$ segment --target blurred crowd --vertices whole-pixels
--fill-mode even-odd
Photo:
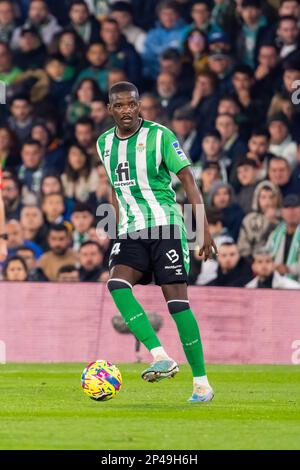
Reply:
[[[219,249],[219,257],[203,263],[197,249],[191,252],[190,284],[258,288],[300,288],[300,0],[162,0],[124,1],[102,0],[22,0],[16,1],[0,0],[0,86],[6,85],[6,105],[0,104],[0,163],[3,175],[3,196],[6,209],[9,257],[2,269],[2,279],[9,281],[106,281],[108,277],[108,258],[112,242],[104,232],[97,231],[96,207],[112,200],[106,174],[98,159],[95,143],[98,136],[114,125],[106,107],[108,89],[119,80],[129,80],[137,85],[141,93],[141,116],[171,127],[191,162],[206,204],[209,226]],[[175,175],[174,186],[179,204],[187,202]]]

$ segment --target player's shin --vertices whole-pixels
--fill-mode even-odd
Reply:
[[[129,282],[121,279],[110,279],[107,284],[108,288],[117,307],[124,319],[127,325],[130,330],[140,342],[144,344],[149,351],[161,347],[160,341],[152,327],[144,310],[132,293],[132,287]]]

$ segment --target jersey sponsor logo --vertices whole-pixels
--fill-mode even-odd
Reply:
[[[110,149],[109,151],[108,149],[104,151],[104,158],[105,158],[110,156]]]
[[[114,182],[114,187],[117,188],[127,186],[135,186],[135,180],[130,179],[129,163],[126,161],[124,162],[120,162],[117,167],[115,171],[116,176],[117,174],[118,181]]]
[[[175,150],[177,154],[180,158],[180,160],[184,160],[188,158],[187,157],[184,152],[181,148],[179,143],[180,142],[176,141],[172,143],[172,145]]]

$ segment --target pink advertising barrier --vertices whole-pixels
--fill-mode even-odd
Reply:
[[[114,330],[111,320],[116,311],[105,284],[36,284],[0,283],[0,362],[87,362],[102,358],[118,363],[123,362],[132,362],[136,360],[135,341],[131,335],[122,335]],[[253,363],[300,364],[300,291],[251,290],[234,288],[190,287],[189,292],[191,305],[199,321],[207,361],[213,363]],[[163,325],[159,333],[159,337],[171,356],[181,362],[185,360],[174,323],[168,312],[160,288],[152,286],[138,286],[133,289],[147,312],[156,312],[163,316]],[[148,353],[143,346],[141,352],[142,359],[146,361],[151,360]]]

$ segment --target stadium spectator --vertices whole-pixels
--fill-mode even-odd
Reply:
[[[29,7],[28,13],[28,17],[23,25],[24,28],[34,26],[37,30],[44,44],[48,46],[51,42],[56,34],[61,31],[61,27],[58,23],[56,18],[50,13],[46,0],[31,0]],[[22,26],[15,29],[11,39],[11,46],[14,50],[18,48],[19,40],[22,33]]]
[[[299,27],[297,23],[297,19],[292,16],[282,16],[279,18],[275,41],[280,47],[280,58],[284,59],[288,58],[291,54],[299,50]]]
[[[270,235],[267,244],[271,251],[277,270],[280,274],[300,282],[300,196],[294,194],[290,194],[285,197],[283,201],[282,216],[283,220]]]
[[[216,109],[218,100],[217,87],[217,76],[213,73],[209,71],[203,71],[198,74],[195,81],[195,85],[193,90],[190,104],[191,108],[195,110],[197,121],[196,121],[199,128],[204,133],[212,128],[216,117]]]
[[[208,200],[211,207],[215,207],[221,210],[222,212],[224,226],[227,228],[230,235],[234,240],[237,240],[238,235],[241,223],[244,216],[244,213],[240,206],[237,203],[233,202],[233,191],[232,187],[228,184],[224,183],[220,181],[215,181],[212,185]]]
[[[65,265],[60,268],[58,272],[57,279],[58,282],[79,282],[80,280],[79,272],[78,268],[74,265]]]
[[[24,95],[15,95],[12,99],[10,103],[10,111],[11,115],[8,119],[8,124],[10,128],[16,135],[18,139],[21,144],[30,137],[30,135],[33,124],[32,107],[28,96]]]
[[[22,228],[25,240],[31,241],[38,245],[44,251],[48,250],[47,241],[47,228],[44,224],[43,214],[41,209],[36,205],[29,205],[23,207],[21,211],[20,217],[20,221]]]
[[[79,82],[74,89],[72,94],[70,103],[68,107],[66,116],[69,124],[75,124],[78,119],[85,116],[88,116],[90,112],[90,107],[93,100],[103,98],[102,94],[96,82],[93,79],[87,78]]]
[[[0,0],[0,40],[8,44],[11,42],[11,39],[17,25],[17,21],[16,12],[13,3],[9,0]]]
[[[84,64],[84,56],[85,46],[79,35],[75,31],[71,29],[64,29],[56,36],[51,45],[50,49],[51,53],[56,54],[61,56],[65,63],[71,70],[76,76],[82,68]]]
[[[109,129],[114,126],[114,123],[111,116],[110,116],[104,99],[94,99],[90,105],[90,113],[89,117],[93,120],[94,125],[95,133],[98,136],[105,132]]]
[[[148,32],[144,45],[144,51],[142,55],[144,64],[144,72],[145,76],[154,79],[156,78],[159,70],[159,59],[162,53],[167,49],[171,47],[175,48],[179,48],[186,34],[188,27],[180,17],[180,10],[177,2],[170,0],[164,0],[159,2],[157,9],[158,22],[155,27]]]
[[[2,191],[2,195],[5,207],[5,214],[7,220],[14,219],[19,220],[22,207],[21,184],[19,180],[16,176],[12,175],[8,175],[3,177],[3,182],[4,182]]]
[[[191,10],[191,17],[193,21],[189,28],[193,29],[196,28],[203,32],[209,37],[214,33],[221,32],[221,28],[215,23],[211,19],[211,10],[210,5],[204,0],[196,0],[193,4]]]
[[[85,44],[99,40],[99,35],[100,25],[93,15],[91,15],[85,1],[83,0],[73,0],[70,5],[69,12],[69,28],[76,32]]]
[[[91,156],[93,166],[98,163],[99,159],[96,149],[95,142],[96,138],[95,133],[95,128],[93,120],[89,117],[83,117],[78,119],[74,127],[74,135],[76,142]]]
[[[109,89],[116,83],[120,81],[124,81],[129,80],[125,71],[119,68],[113,68],[111,69],[110,69],[108,77],[108,89]]]
[[[71,242],[71,238],[68,229],[65,225],[61,224],[62,225],[52,225],[48,234],[48,243],[50,250],[42,255],[38,265],[47,280],[53,282],[57,281],[59,269],[63,266],[77,263],[77,254],[70,248]]]
[[[207,161],[209,162],[204,163],[200,175],[200,188],[202,192],[203,198],[206,204],[209,200],[212,189],[214,183],[219,182],[221,176],[220,167],[218,162],[211,162]]]
[[[57,193],[50,193],[43,196],[41,205],[44,217],[44,223],[48,230],[50,226],[57,224],[62,224],[64,221],[65,206],[64,202],[64,198],[63,193],[59,192]]]
[[[15,82],[18,77],[23,73],[20,67],[14,65],[12,55],[8,45],[4,42],[0,42],[0,80],[7,85],[10,85]],[[1,9],[1,2],[0,7]]]
[[[89,65],[79,73],[76,84],[80,82],[86,78],[90,78],[94,80],[97,84],[100,90],[104,93],[106,93],[108,89],[108,75],[109,71],[108,56],[108,52],[105,44],[99,40],[98,42],[91,43],[88,47],[86,54],[86,59]]]
[[[245,155],[247,151],[247,147],[244,141],[240,138],[239,133],[238,126],[235,121],[235,118],[231,114],[226,113],[218,115],[215,122],[215,126],[221,135],[224,153],[224,156],[229,159],[231,163],[235,162],[241,155]]]
[[[171,124],[171,128],[177,137],[180,144],[183,150],[188,157],[193,161],[198,161],[201,153],[201,148],[199,135],[196,129],[196,126],[194,112],[191,108],[187,107],[188,106],[179,108],[174,112],[173,117]]]
[[[179,85],[175,77],[169,73],[163,72],[158,75],[156,85],[156,90],[161,106],[169,119],[172,119],[173,114],[176,109],[186,104],[188,99],[182,95],[179,90]]]
[[[281,218],[280,211],[282,200],[280,191],[277,186],[268,181],[263,181],[257,185],[254,193],[252,203],[252,209],[243,219],[238,238],[238,246],[241,256],[247,258],[252,256],[255,250],[265,245],[271,232],[276,228],[279,223]]]
[[[79,250],[80,274],[80,280],[83,282],[99,282],[100,278],[104,271],[103,266],[103,254],[101,249],[98,243],[90,241],[87,241],[82,244]]]
[[[268,43],[262,43],[258,51],[257,66],[255,70],[254,75],[256,82],[255,86],[255,90],[258,95],[259,96],[267,98],[267,101],[270,101],[276,90],[279,89],[281,83],[282,69],[279,55],[279,51],[275,43],[270,42]]]
[[[28,281],[33,282],[43,282],[47,280],[40,269],[37,266],[37,261],[34,255],[34,250],[31,248],[24,246],[22,246],[16,250],[16,255],[22,258],[25,262],[27,267],[28,275]]]
[[[13,133],[9,127],[0,127],[0,166],[3,170],[16,167],[22,162],[17,151],[16,144],[16,139]]]
[[[300,184],[300,144],[299,142],[297,149],[297,164],[293,172],[292,177],[295,188],[297,185],[299,188]]]
[[[22,184],[23,188],[23,198],[25,198],[31,194],[33,196],[30,200],[35,200],[35,195],[37,195],[40,190],[40,186],[44,171],[44,150],[39,141],[28,139],[22,146],[21,152],[22,164],[19,169],[18,173],[18,177]]]
[[[290,16],[292,16],[296,18],[299,24],[300,12],[299,0],[281,0],[279,5],[278,12],[279,17]]]
[[[192,29],[188,34],[184,42],[183,47],[183,62],[192,66],[196,74],[203,71],[207,68],[208,60],[208,47],[206,35],[202,31],[198,29]]]
[[[257,171],[257,180],[259,181],[265,179],[267,175],[268,160],[270,155],[268,152],[270,141],[270,135],[268,131],[263,129],[256,129],[252,131],[252,132],[250,137],[248,141],[248,151],[246,155],[247,158],[252,160],[256,163]]]
[[[253,278],[250,264],[245,259],[240,256],[237,245],[233,242],[225,242],[219,247],[218,262],[217,276],[205,285],[209,286],[244,287]]]
[[[278,113],[270,117],[268,121],[268,128],[270,135],[270,142],[269,151],[276,156],[285,158],[288,162],[292,169],[296,166],[297,144],[293,141],[289,131],[289,125],[288,118],[282,113]]]
[[[294,141],[297,141],[298,137],[298,133],[300,122],[300,116],[297,110],[297,106],[294,105],[290,95],[286,92],[278,92],[274,94],[272,99],[267,113],[267,117],[269,118],[278,113],[282,113],[286,116],[289,127],[290,133]]]
[[[160,57],[159,64],[160,62],[160,73],[169,73],[175,77],[179,87],[178,89],[179,93],[189,96],[194,83],[195,74],[193,65],[187,60],[185,58],[177,49],[171,48],[165,50]]]
[[[254,193],[257,183],[257,171],[256,164],[253,160],[246,158],[241,159],[237,166],[237,179],[239,184],[239,188],[237,190],[237,198],[240,206],[246,215],[251,209],[252,205],[252,201]]]
[[[73,81],[73,75],[68,69],[61,56],[57,55],[53,55],[48,57],[45,63],[45,70],[48,77],[49,83],[49,87],[47,97],[48,100],[53,100],[58,108],[59,112],[63,113],[67,105],[67,100],[72,91]]]
[[[164,125],[168,125],[168,119],[161,105],[160,101],[157,96],[152,93],[146,93],[141,96],[141,110],[140,112],[143,119],[153,121]]]
[[[44,167],[47,173],[52,172],[56,172],[57,174],[61,174],[65,168],[66,158],[66,152],[64,146],[57,140],[53,139],[53,136],[51,132],[48,128],[45,122],[41,121],[34,124],[31,130],[31,138],[40,142],[44,150]]]
[[[98,164],[97,169],[99,183],[98,183],[95,191],[90,193],[89,198],[87,202],[92,209],[94,214],[96,214],[98,207],[102,204],[107,204],[111,202],[111,189],[104,166],[102,164]]]
[[[269,160],[268,171],[268,179],[274,184],[278,186],[280,190],[283,197],[289,194],[300,194],[300,188],[297,181],[294,180],[292,176],[292,170],[288,162],[285,158],[281,157],[273,157]]]
[[[117,22],[121,32],[126,38],[127,41],[134,46],[135,50],[140,54],[143,52],[146,35],[145,31],[133,23],[133,8],[131,4],[127,2],[123,1],[117,1],[112,4],[111,9],[110,17]]]
[[[74,229],[72,234],[73,244],[73,249],[78,252],[80,248],[83,243],[89,240],[89,231],[92,226],[94,219],[94,214],[90,206],[86,203],[77,203],[74,207],[72,214],[71,219]]]
[[[102,22],[100,35],[102,40],[105,44],[109,55],[109,61],[112,67],[118,68],[123,70],[127,76],[129,80],[139,86],[141,79],[141,59],[134,48],[121,34],[121,32],[117,22],[112,19],[107,19]]]
[[[208,66],[209,70],[215,74],[218,78],[218,84],[219,92],[223,95],[231,91],[231,77],[233,65],[233,60],[231,55],[227,51],[219,50],[210,51],[208,58]]]
[[[272,252],[266,248],[261,248],[254,253],[254,260],[252,266],[253,273],[257,276],[244,287],[251,288],[262,288],[285,289],[300,289],[300,284],[297,282],[284,276],[281,276],[275,269],[275,264],[273,258]]]
[[[86,150],[79,145],[74,143],[69,148],[69,149],[65,171],[61,177],[66,197],[82,202],[86,202],[88,200],[90,193],[96,191],[98,183],[98,174],[96,169],[92,167],[92,163],[90,155],[86,151]]]
[[[5,266],[4,267],[3,273],[3,277],[5,281],[18,282],[23,282],[28,280],[28,272],[26,264],[22,257],[16,255],[9,258]]]
[[[7,244],[8,248],[8,255],[9,257],[13,256],[20,247],[23,246],[29,247],[33,249],[35,254],[35,258],[39,259],[43,252],[42,248],[32,241],[30,240],[26,240],[24,236],[22,227],[19,221],[12,219],[7,222],[5,230],[8,236],[8,240]]]
[[[43,68],[45,61],[47,57],[47,50],[41,39],[39,34],[35,26],[23,26],[20,32],[19,40],[16,45],[16,49],[14,55],[14,60],[22,70],[30,70]]]
[[[224,158],[222,145],[221,136],[218,130],[214,129],[205,133],[203,137],[202,144],[202,148],[203,150],[201,156],[201,163],[212,162],[217,162],[220,167],[220,173],[222,181],[226,183],[228,178],[227,177],[227,168],[230,164],[230,162]]]

